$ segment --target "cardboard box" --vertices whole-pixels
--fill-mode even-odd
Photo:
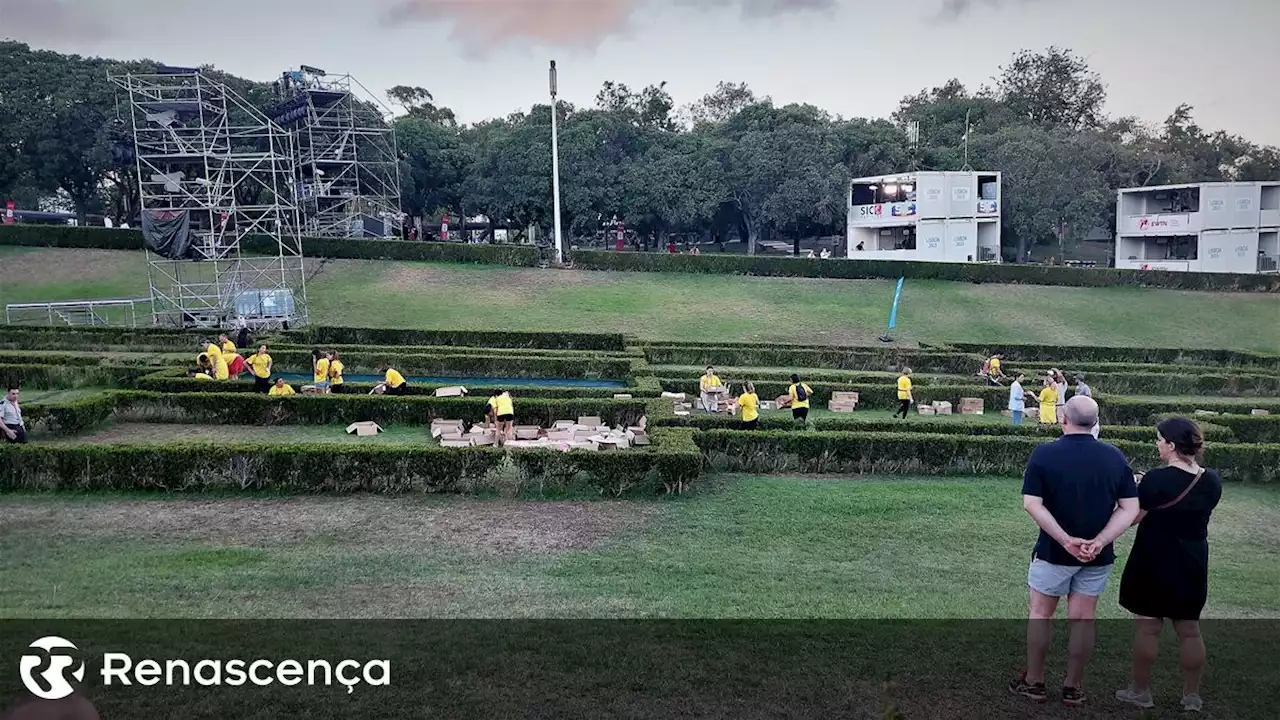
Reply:
[[[1194,415],[1201,416],[1216,416],[1220,413],[1213,411],[1198,409],[1194,411]]]
[[[470,439],[462,440],[454,440],[442,439],[440,443],[441,446],[447,448],[467,448],[472,446]]]
[[[647,434],[636,434],[630,439],[631,445],[638,447],[648,446],[651,445],[651,440]]]
[[[917,407],[919,415],[924,416],[932,416],[936,414],[935,409],[933,405],[918,405]]]
[[[959,405],[959,413],[969,415],[979,415],[984,414],[984,400],[980,398],[961,398]]]
[[[536,440],[542,435],[542,429],[537,426],[516,426],[514,429],[516,439],[521,440]]]
[[[468,394],[465,387],[446,387],[444,388],[438,388],[435,392],[435,397],[461,397]]]
[[[946,401],[937,401],[933,403],[933,405],[936,415],[951,415],[953,410],[951,402]]]
[[[600,427],[603,423],[602,419],[598,416],[582,416],[578,418],[577,424],[589,427]]]
[[[1254,409],[1251,411],[1251,415],[1258,416],[1265,416],[1271,414],[1269,410],[1261,409]]]
[[[432,436],[436,438],[446,435],[463,432],[464,424],[462,420],[443,420],[437,419],[432,422],[431,427]]]
[[[687,410],[675,410],[674,414],[677,416],[687,416],[691,415],[691,412]]]
[[[629,400],[634,398],[631,394],[616,394],[612,397],[615,399]]]
[[[571,420],[558,420],[553,423],[553,429],[561,429],[572,428],[576,423]]]
[[[776,402],[772,401],[759,401],[759,410],[776,410],[777,406]]]
[[[375,422],[366,421],[353,423],[346,428],[346,434],[355,434],[360,437],[373,436],[383,431]]]
[[[569,443],[575,441],[575,436],[572,431],[562,430],[553,430],[548,432],[547,436],[547,440],[554,443]]]
[[[842,413],[854,413],[856,409],[856,406],[851,404],[840,404],[833,402],[829,404],[828,408],[831,412]]]
[[[686,393],[681,393],[667,392],[663,391],[660,398],[681,401],[686,400]]]
[[[831,398],[831,402],[842,404],[851,404],[856,405],[859,401],[860,397],[858,392],[846,391],[842,391],[840,392],[832,392]]]
[[[471,442],[474,447],[484,447],[496,445],[497,441],[496,433],[488,434],[472,435],[471,438]]]
[[[790,404],[790,395],[782,395],[777,397],[774,401],[774,403],[778,408],[782,408]]]

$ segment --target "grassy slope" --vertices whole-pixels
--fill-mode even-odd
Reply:
[[[524,503],[467,498],[135,499],[113,496],[1,496],[0,509],[0,617],[351,617],[637,617],[1016,618],[1024,612],[1026,563],[1035,532],[1017,500],[1018,482],[1005,479],[848,481],[743,477],[722,479],[718,487],[686,500],[661,503]],[[1214,517],[1210,617],[1280,617],[1280,534],[1280,499],[1271,489],[1231,485]],[[1117,581],[1100,604],[1105,617],[1124,617],[1116,601]]]
[[[563,272],[494,267],[351,261],[325,262],[308,287],[313,321],[335,324],[395,327],[621,331],[653,339],[873,343],[886,326],[893,282],[703,276],[676,274]],[[1217,347],[1280,351],[1280,297],[1119,288],[1091,289],[914,281],[905,286],[897,333],[901,341],[969,341]],[[139,253],[0,248],[0,303],[146,294],[145,265]]]

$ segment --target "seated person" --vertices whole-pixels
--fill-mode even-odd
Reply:
[[[290,396],[296,394],[295,390],[289,385],[285,381],[283,377],[277,377],[274,383],[268,392],[268,396]]]

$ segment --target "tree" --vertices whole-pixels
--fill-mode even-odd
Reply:
[[[759,97],[744,83],[732,83],[721,81],[715,91],[705,96],[687,109],[688,118],[694,126],[705,125],[715,125],[726,121],[745,108],[759,104],[772,104],[769,97]]]
[[[417,86],[410,86],[398,85],[387,91],[388,98],[393,102],[401,106],[408,116],[450,127],[457,127],[456,114],[449,108],[435,105],[433,96],[427,89]]]
[[[1090,68],[1086,61],[1066,49],[1051,47],[1041,54],[1024,50],[1015,55],[1010,64],[1001,68],[1001,74],[996,78],[995,98],[1006,106],[1014,116],[1034,124],[1065,127],[1077,130],[1100,127],[1103,121],[1106,89],[1099,75]]]

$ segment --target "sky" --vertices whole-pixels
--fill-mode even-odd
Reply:
[[[808,102],[845,117],[888,117],[902,97],[956,78],[973,88],[989,82],[1020,48],[1068,47],[1086,58],[1109,85],[1108,112],[1159,123],[1182,101],[1192,104],[1201,127],[1238,133],[1256,142],[1280,145],[1280,0],[691,0],[0,0],[0,34],[42,48],[123,59],[147,57],[175,65],[207,65],[264,82],[302,64],[353,75],[379,97],[396,84],[424,86],[465,123],[497,117],[547,100],[547,61],[558,60],[560,98],[587,106],[607,79],[637,88],[664,81],[678,105],[695,102],[722,81],[742,82],[778,103]]]

